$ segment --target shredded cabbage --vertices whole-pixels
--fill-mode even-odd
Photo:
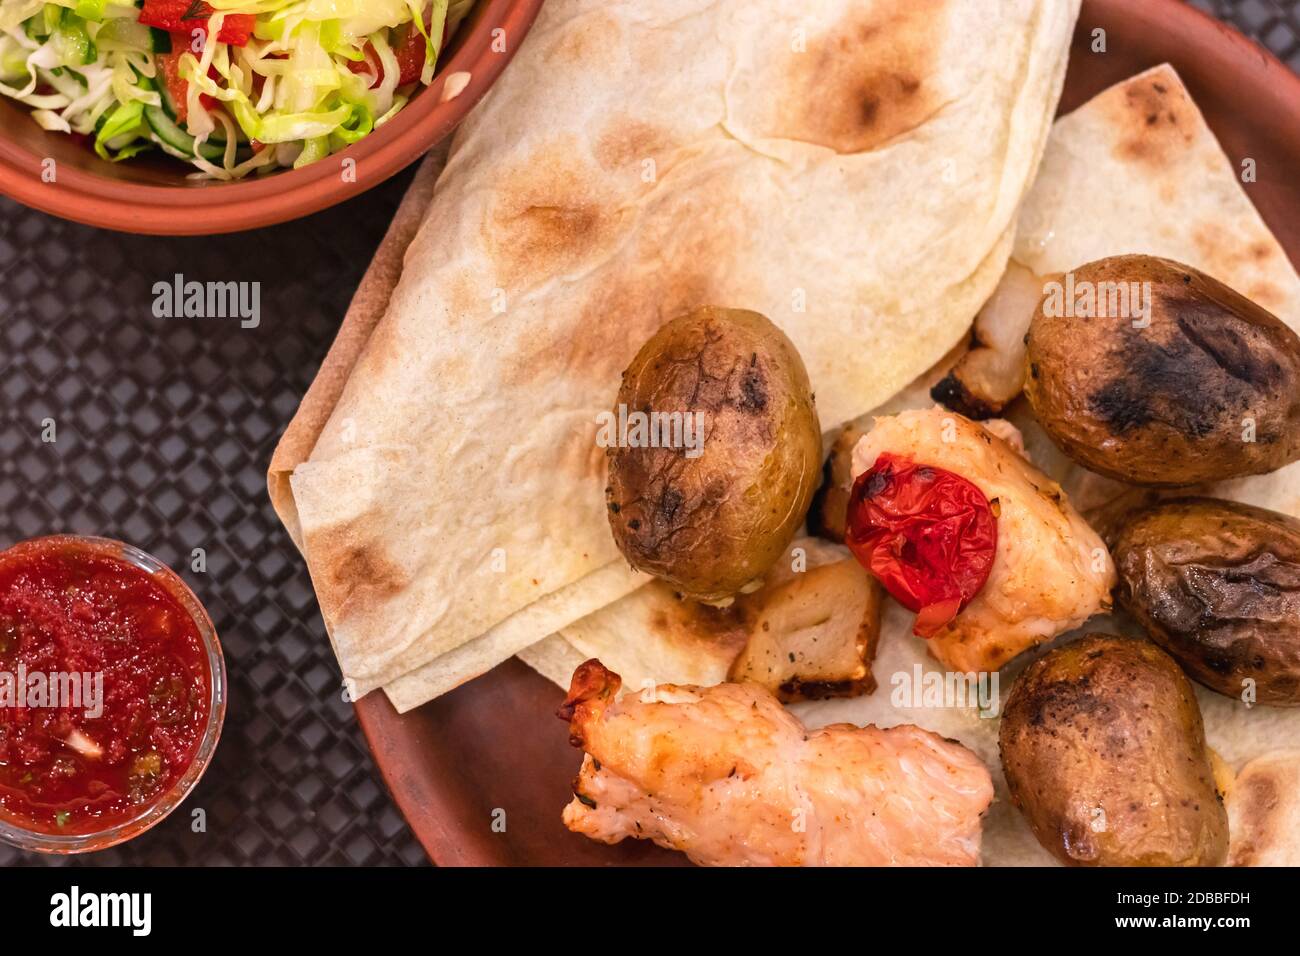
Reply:
[[[249,174],[318,161],[366,137],[404,107],[416,89],[431,82],[445,35],[451,35],[474,7],[475,0],[207,0],[212,16],[171,34],[140,24],[141,9],[128,0],[0,0],[0,93],[30,106],[33,120],[46,129],[91,136],[95,151],[106,160],[119,161],[154,148],[193,164],[197,178],[236,179]],[[252,34],[243,46],[220,41],[221,30],[232,16],[254,16]],[[403,68],[413,77],[422,44],[424,57],[418,79],[401,86]]]

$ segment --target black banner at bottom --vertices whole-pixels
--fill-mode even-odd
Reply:
[[[508,929],[536,933],[548,926],[565,934],[582,925],[643,937],[652,926],[655,933],[686,933],[695,945],[712,932],[732,943],[751,931],[770,944],[787,933],[793,941],[829,931],[900,934],[923,945],[1051,928],[1071,939],[1193,933],[1225,943],[1257,930],[1277,931],[1294,924],[1295,874],[1286,870],[802,870],[798,871],[666,870],[248,869],[105,869],[69,866],[10,868],[0,873],[7,940],[92,934],[128,943],[145,938],[187,943],[239,937],[332,945],[370,944],[402,932],[481,932],[491,937]]]

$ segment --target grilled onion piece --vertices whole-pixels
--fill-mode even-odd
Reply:
[[[982,419],[998,416],[1023,390],[1025,375],[1025,336],[1043,293],[1043,279],[1011,260],[1000,283],[976,317],[972,330],[971,347],[931,391],[932,399],[971,418]]]
[[[870,670],[880,632],[881,590],[877,582],[851,557],[809,569],[763,594],[763,603],[752,624],[747,645],[729,669],[729,681],[751,681],[762,685],[784,702],[871,693],[877,686]]]

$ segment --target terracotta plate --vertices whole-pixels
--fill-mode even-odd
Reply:
[[[511,660],[479,679],[404,716],[398,716],[380,692],[357,702],[358,715],[389,789],[434,863],[448,865],[676,864],[685,858],[636,840],[608,848],[566,831],[559,820],[581,757],[568,743],[565,726],[553,715],[563,693],[519,661]],[[1246,188],[1293,261],[1300,261],[1300,108],[1300,79],[1258,45],[1177,0],[1085,0],[1075,39],[1061,111],[1068,112],[1108,86],[1166,60],[1176,67],[1230,157],[1237,163],[1247,156],[1256,160],[1259,180]],[[1097,27],[1106,30],[1106,53],[1091,53],[1092,34]],[[493,832],[494,810],[505,810],[506,831]]]

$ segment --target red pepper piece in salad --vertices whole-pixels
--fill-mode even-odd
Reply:
[[[392,48],[400,71],[396,86],[401,86],[417,81],[421,76],[426,59],[427,45],[422,34],[412,25],[406,25],[406,36]],[[367,42],[363,48],[364,60],[350,62],[349,69],[354,73],[360,74],[374,71],[375,79],[370,86],[377,86],[382,80],[382,65],[372,43]],[[449,35],[449,24],[445,24],[440,49],[445,48]]]
[[[188,35],[193,29],[203,29],[215,10],[202,0],[144,0],[138,20],[142,24],[172,33],[182,33]],[[223,20],[217,38],[219,42],[240,46],[246,45],[254,29],[255,14],[227,14]]]
[[[160,81],[165,85],[175,110],[177,122],[182,124],[186,122],[188,83],[179,73],[179,60],[186,50],[174,48],[172,52],[155,54]],[[216,108],[218,101],[207,94],[200,94],[200,101],[205,108],[210,110]]]
[[[922,637],[932,637],[953,619],[985,585],[991,570],[997,546],[997,522],[993,506],[975,484],[951,472],[884,452],[854,483],[849,505],[846,544],[858,559],[896,600],[917,614],[913,632]]]

